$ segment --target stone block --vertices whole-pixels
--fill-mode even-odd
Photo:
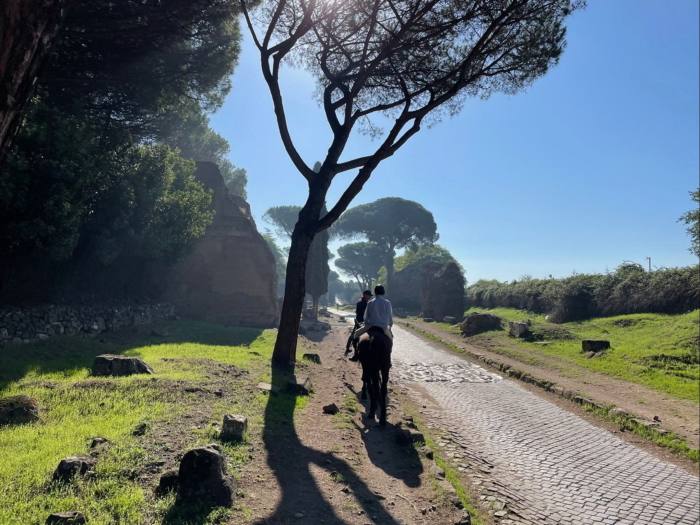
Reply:
[[[529,323],[525,322],[512,322],[512,321],[508,323],[509,331],[509,335],[513,337],[520,338],[526,338],[531,335]]]
[[[180,463],[178,474],[177,502],[184,504],[207,505],[214,506],[231,507],[234,501],[235,487],[234,481],[226,472],[225,459],[216,445],[209,445],[202,447],[197,447],[186,452]]]
[[[244,440],[247,429],[248,422],[246,417],[242,415],[230,415],[228,414],[223,416],[223,423],[220,438],[223,441],[229,441],[240,442]]]

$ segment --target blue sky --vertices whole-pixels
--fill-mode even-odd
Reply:
[[[393,157],[380,165],[353,205],[391,195],[416,200],[434,213],[441,241],[465,267],[469,282],[482,278],[514,279],[524,275],[541,276],[606,271],[627,260],[644,263],[647,255],[656,267],[692,264],[697,259],[688,252],[689,238],[677,218],[693,206],[687,192],[698,186],[699,161],[698,36],[699,3],[695,0],[589,0],[589,6],[570,19],[567,47],[559,64],[526,91],[513,96],[499,95],[467,103],[461,113],[419,133]],[[260,72],[258,55],[246,35],[240,60],[233,76],[233,88],[223,107],[212,118],[212,126],[231,142],[231,160],[248,171],[248,197],[260,230],[266,228],[260,217],[269,206],[304,203],[306,184],[290,163],[278,135],[270,98]],[[291,128],[299,149],[309,164],[322,157],[330,136],[325,119],[313,96],[314,83],[304,71],[286,69],[283,84]],[[350,148],[353,153],[370,152],[376,143],[364,136],[356,136]],[[339,195],[348,179],[337,179],[328,204]]]

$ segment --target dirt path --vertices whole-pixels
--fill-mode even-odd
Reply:
[[[535,377],[550,380],[567,390],[579,392],[583,396],[604,405],[613,405],[629,413],[651,420],[656,416],[661,419],[663,427],[683,437],[695,448],[700,447],[700,412],[697,404],[685,400],[681,400],[649,388],[589,370],[570,362],[565,363],[555,357],[541,354],[536,355],[513,346],[509,351],[522,353],[523,359],[515,359],[497,351],[499,349],[470,344],[460,335],[450,333],[433,324],[417,320],[402,320],[401,322],[438,337],[455,345],[472,355],[482,355],[521,370]]]
[[[400,445],[396,442],[397,426],[404,416],[394,394],[388,424],[385,428],[363,422],[356,391],[360,385],[359,367],[342,356],[349,324],[338,322],[337,318],[331,321],[334,330],[322,337],[318,334],[311,335],[317,342],[305,339],[303,352],[315,352],[321,357],[321,364],[310,364],[297,371],[297,379],[307,373],[313,383],[314,393],[301,411],[281,397],[271,392],[265,415],[265,428],[261,436],[252,436],[253,458],[241,474],[239,487],[245,511],[235,522],[262,524],[387,524],[460,524],[464,513],[455,506],[455,498],[447,483],[436,478],[435,468],[410,445]],[[334,402],[341,410],[337,415],[324,415],[321,407]],[[283,423],[294,412],[294,426]]]

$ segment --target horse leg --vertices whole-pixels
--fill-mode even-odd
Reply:
[[[368,389],[369,390],[370,406],[367,415],[368,419],[374,419],[376,412],[379,399],[380,390],[379,379],[379,370],[374,370],[369,374]]]
[[[385,425],[387,421],[387,396],[388,390],[389,370],[389,366],[382,366],[381,375],[381,385],[379,393],[380,421],[380,425]]]
[[[368,365],[361,359],[360,361],[362,369],[362,387],[360,397],[363,401],[367,399],[368,389],[369,383],[368,370],[367,372]]]

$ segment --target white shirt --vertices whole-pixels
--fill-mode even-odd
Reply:
[[[369,327],[374,326],[385,329],[393,326],[393,313],[390,301],[381,296],[378,296],[368,302],[364,317],[365,326]]]

